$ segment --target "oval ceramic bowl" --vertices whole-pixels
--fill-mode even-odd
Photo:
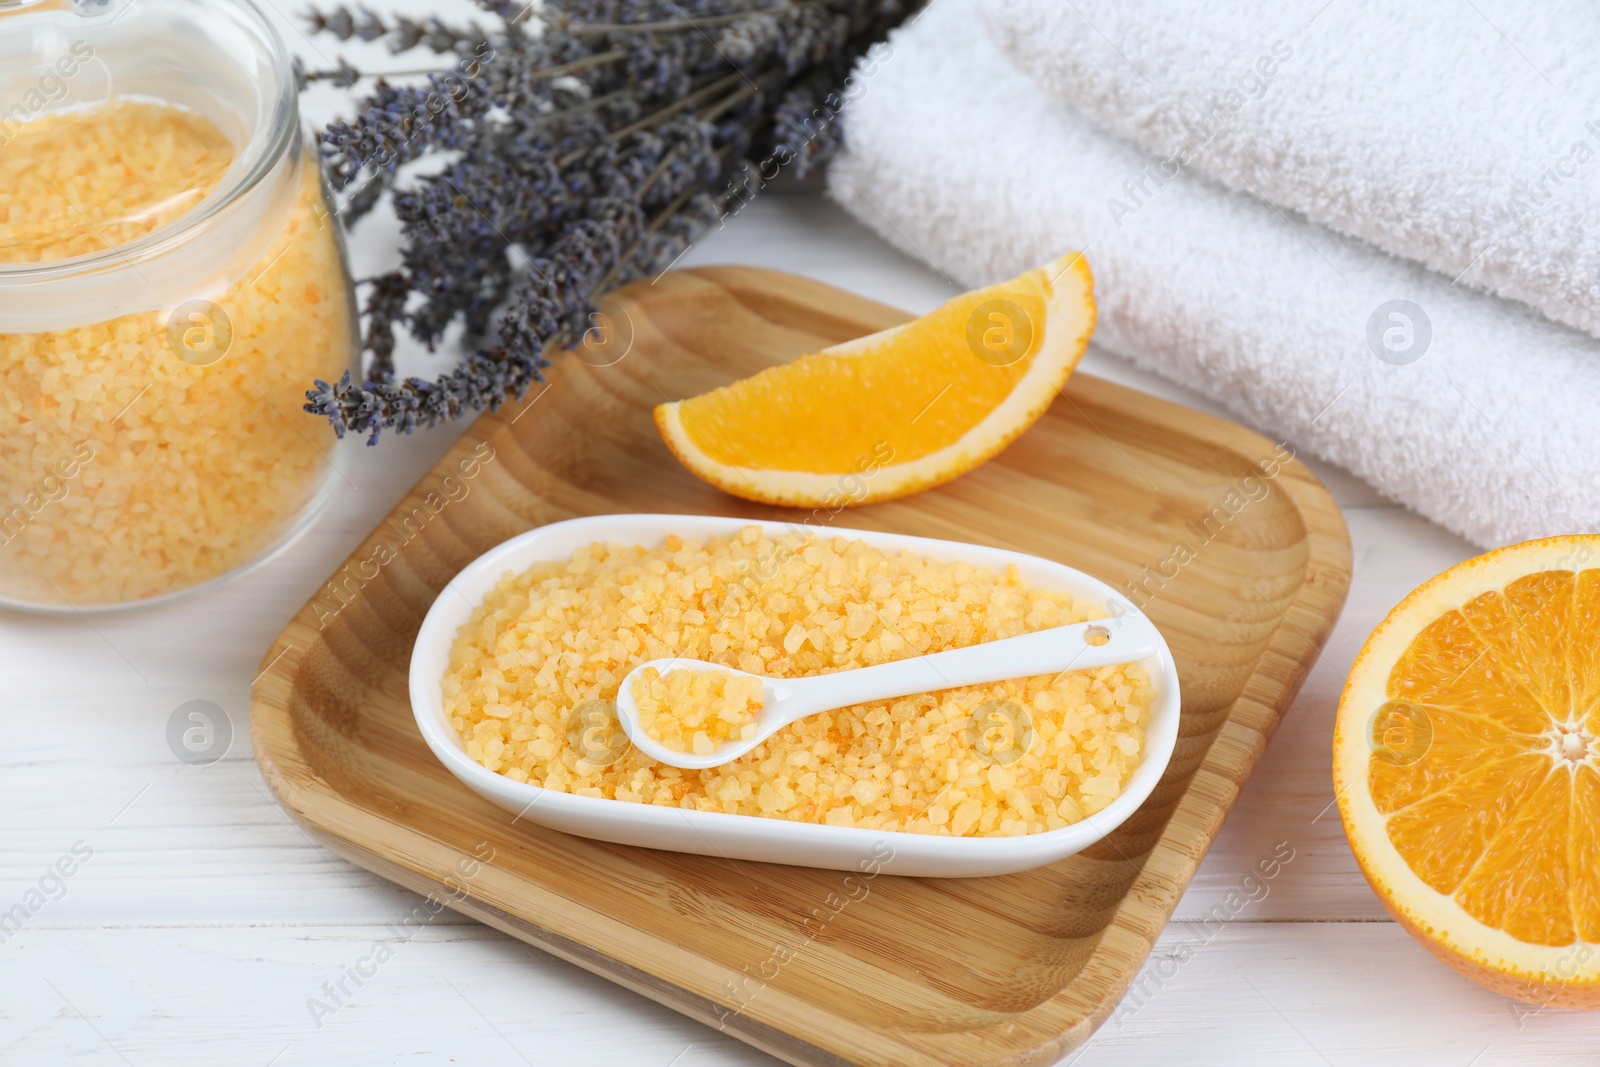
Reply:
[[[1141,760],[1126,788],[1106,808],[1078,823],[1058,830],[1010,837],[958,837],[835,826],[716,812],[705,812],[577,795],[519,783],[485,768],[466,755],[460,738],[443,713],[441,683],[457,631],[502,577],[542,561],[566,559],[583,546],[598,541],[659,547],[670,534],[697,540],[732,533],[753,522],[774,538],[795,530],[824,540],[847,536],[886,550],[907,549],[926,557],[1000,569],[1015,562],[1025,582],[1106,604],[1113,617],[1142,614],[1108,585],[1067,566],[1025,554],[962,543],[870,531],[709,516],[615,514],[556,522],[508,540],[467,565],[438,596],[418,632],[410,665],[409,690],[416,721],[431,751],[469,788],[519,817],[560,831],[616,843],[745,860],[924,877],[970,877],[1003,874],[1044,865],[1074,854],[1107,836],[1143,803],[1161,776],[1173,752],[1179,726],[1179,688],[1174,662],[1165,642],[1143,663],[1155,690]]]

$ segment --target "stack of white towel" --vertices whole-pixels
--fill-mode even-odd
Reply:
[[[1096,276],[1099,344],[1221,401],[1249,423],[1354,471],[1391,497],[1482,545],[1600,528],[1600,317],[1600,65],[1600,17],[1579,0],[1552,0],[1533,9],[1487,0],[1310,0],[938,0],[891,39],[892,54],[857,73],[858,92],[845,110],[849,148],[830,173],[831,192],[869,226],[968,285],[988,284],[1081,248]]]

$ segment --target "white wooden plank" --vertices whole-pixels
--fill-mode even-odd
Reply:
[[[29,930],[9,943],[0,976],[0,1061],[11,1063],[258,1064],[408,1063],[660,1065],[767,1064],[775,1061],[587,973],[481,927],[229,928],[144,930]],[[1413,1067],[1508,1067],[1532,1064],[1593,1065],[1600,1024],[1596,1015],[1536,1009],[1495,996],[1455,975],[1391,923],[1245,923],[1173,925],[1125,1005],[1070,1062],[1081,1067],[1254,1063],[1314,1067],[1400,1063]],[[359,964],[366,976],[360,986],[345,978],[349,997],[325,990]]]
[[[1538,1008],[1492,994],[1459,976],[1391,923],[1232,923],[1211,925],[1179,922],[1166,929],[1151,960],[1114,1017],[1069,1062],[1078,1067],[1147,1067],[1151,1064],[1270,1064],[1276,1067],[1362,1067],[1373,1064],[1404,1064],[1408,1067],[1514,1067],[1594,1064],[1600,1039],[1600,1015]]]
[[[636,1065],[643,1067],[734,1067],[775,1063],[762,1053],[572,966],[481,926],[426,925],[396,927],[214,928],[24,932],[7,945],[0,973],[0,1061],[9,1064],[159,1064],[174,1067],[234,1064],[322,1067],[327,1064]]]

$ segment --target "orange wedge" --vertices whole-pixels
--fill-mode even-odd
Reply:
[[[1354,853],[1372,887],[1398,921],[1433,952],[1468,977],[1498,992],[1545,1006],[1600,1008],[1600,535],[1549,538],[1503,548],[1450,568],[1406,597],[1371,635],[1356,661],[1339,705],[1334,746],[1334,784],[1343,822]]]
[[[810,354],[719,389],[657,408],[654,415],[665,443],[693,474],[735,496],[773,504],[834,508],[894,498],[941,484],[970,470],[998,453],[1044,413],[1084,352],[1095,318],[1092,276],[1081,254],[1073,254],[1006,282],[967,293],[912,322]]]

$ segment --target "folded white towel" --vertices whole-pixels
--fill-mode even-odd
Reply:
[[[845,112],[848,149],[830,169],[830,191],[865,223],[969,285],[998,281],[1075,248],[1084,250],[1096,279],[1097,342],[1213,397],[1259,428],[1351,469],[1391,497],[1483,545],[1600,527],[1600,456],[1590,427],[1600,406],[1600,343],[1512,304],[1451,286],[1449,280],[1250,198],[1188,176],[1160,185],[1148,177],[1157,161],[1048,97],[1008,63],[984,35],[972,0],[937,0],[922,17],[892,37],[892,56],[879,62]],[[1114,222],[1105,209],[1106,190],[1142,181],[1148,193],[1133,213]],[[1410,322],[1389,317],[1395,300],[1411,301]]]
[[[1555,319],[1600,337],[1600,23],[1592,0],[1335,0],[1072,0],[987,0],[986,15],[997,44],[1041,87],[1175,167],[1183,165],[1394,253],[1424,263],[1464,284],[1529,303]]]

